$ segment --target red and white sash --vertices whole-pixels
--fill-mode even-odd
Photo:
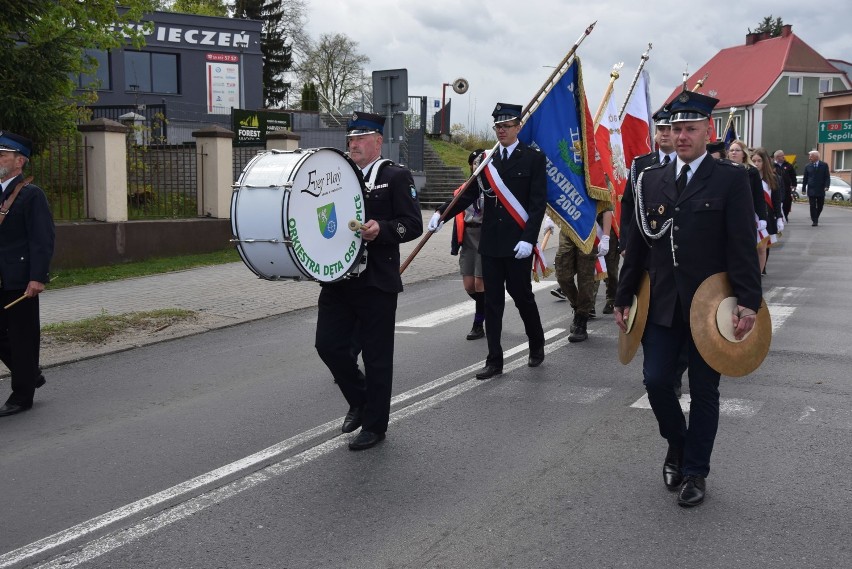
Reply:
[[[489,162],[483,172],[490,186],[497,196],[501,203],[522,229],[524,229],[529,216],[524,207],[513,194],[503,181],[493,163]],[[533,248],[534,259],[532,269],[534,281],[539,282],[539,270],[542,276],[548,276],[552,272],[547,266],[545,260],[536,242]]]

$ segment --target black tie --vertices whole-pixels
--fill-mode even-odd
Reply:
[[[504,162],[508,161],[508,153],[506,148],[504,147],[502,150],[502,161]]]
[[[668,155],[666,155],[663,160],[662,164],[665,165],[669,164],[671,160],[671,157]]]
[[[690,170],[689,164],[685,164],[682,168],[679,176],[676,181],[676,185],[678,196],[680,196],[684,189],[687,184],[688,175],[687,175]]]

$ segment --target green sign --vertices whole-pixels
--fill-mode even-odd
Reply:
[[[236,134],[235,144],[265,143],[267,135],[273,131],[291,129],[291,114],[269,111],[253,111],[238,109],[232,109],[232,120],[233,130]]]
[[[834,120],[832,121],[820,121],[818,128],[818,143],[827,143],[852,142],[852,120]]]

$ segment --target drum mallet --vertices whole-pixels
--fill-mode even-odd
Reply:
[[[348,227],[352,232],[361,230],[363,231],[368,229],[367,226],[362,224],[358,221],[353,219],[348,222]]]

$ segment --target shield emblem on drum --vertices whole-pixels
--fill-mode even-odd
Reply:
[[[330,239],[335,235],[337,227],[336,211],[334,201],[324,206],[317,208],[317,215],[320,231],[326,239]]]

